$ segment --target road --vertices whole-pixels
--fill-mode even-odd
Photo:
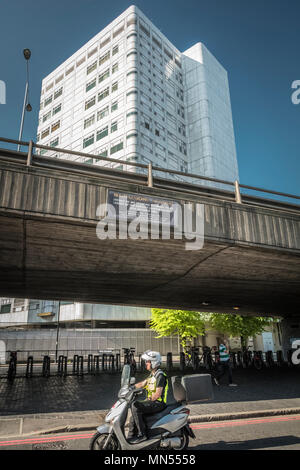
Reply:
[[[195,423],[191,425],[196,436],[196,440],[191,440],[189,450],[254,450],[258,449],[263,450],[300,450],[300,415],[289,415],[287,416],[278,416],[208,423]],[[88,450],[90,439],[94,432],[84,432],[57,434],[50,434],[43,436],[33,436],[29,437],[0,439],[0,450]]]

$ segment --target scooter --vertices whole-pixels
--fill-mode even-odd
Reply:
[[[144,393],[143,389],[134,388],[135,378],[130,376],[130,365],[124,365],[121,380],[121,388],[118,394],[118,400],[112,407],[105,418],[105,424],[97,428],[97,431],[91,440],[90,445],[90,450],[134,450],[153,449],[160,450],[172,449],[180,451],[188,447],[189,441],[189,437],[196,438],[188,423],[188,419],[190,411],[184,404],[184,394],[181,390],[180,400],[166,406],[163,411],[150,415],[144,416],[147,432],[147,440],[137,444],[132,444],[128,442],[125,436],[125,425],[129,409],[133,401]],[[175,381],[172,381],[173,392],[176,386]]]

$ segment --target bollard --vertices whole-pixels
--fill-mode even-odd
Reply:
[[[93,356],[94,355],[90,354],[88,356],[88,373],[92,373],[93,371]]]
[[[184,352],[180,352],[180,370],[183,371],[184,371],[185,365],[185,356]]]
[[[64,356],[63,359],[63,375],[66,376],[67,374],[67,356]]]
[[[94,363],[93,365],[94,369],[94,373],[99,373],[99,355],[95,355],[94,358]]]
[[[103,353],[102,358],[102,370],[107,370],[107,354]]]
[[[73,375],[78,375],[79,373],[79,364],[78,357],[79,357],[78,355],[74,355],[73,358]]]
[[[113,354],[109,355],[109,368],[110,370],[114,370],[114,367],[115,359]]]
[[[66,356],[60,355],[58,361],[58,367],[57,374],[61,376],[66,374],[66,364],[67,366],[66,358],[67,360]]]
[[[43,359],[42,376],[45,377],[49,377],[50,375],[50,357],[46,355]]]
[[[282,350],[278,350],[276,353],[277,366],[280,367],[282,367],[284,364],[284,362]]]
[[[172,352],[168,352],[167,355],[166,367],[167,371],[171,371],[173,367]]]
[[[119,370],[121,366],[121,358],[120,353],[117,353],[116,356],[116,369]]]
[[[79,369],[79,375],[83,375],[83,357],[82,355],[78,357]]]
[[[27,360],[26,373],[26,378],[31,377],[32,377],[33,373],[33,356],[28,356]]]

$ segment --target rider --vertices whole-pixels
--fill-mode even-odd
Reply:
[[[131,406],[132,416],[129,425],[129,429],[128,438],[132,444],[135,444],[143,441],[147,439],[146,432],[146,428],[143,419],[143,414],[153,414],[162,411],[166,406],[168,387],[168,382],[167,375],[159,368],[161,364],[161,356],[159,352],[148,350],[140,357],[145,361],[147,370],[151,372],[149,377],[145,380],[136,384],[135,383],[135,388],[145,388],[147,392],[147,399],[142,401],[134,400]],[[134,437],[137,431],[137,436],[135,439]]]

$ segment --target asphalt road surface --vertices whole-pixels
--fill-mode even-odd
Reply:
[[[300,415],[288,415],[286,416],[279,416],[207,423],[195,423],[191,425],[196,436],[195,440],[190,439],[189,451],[211,450],[300,450]],[[58,434],[50,434],[42,436],[36,436],[17,438],[0,439],[0,450],[88,450],[90,440],[94,431]]]

